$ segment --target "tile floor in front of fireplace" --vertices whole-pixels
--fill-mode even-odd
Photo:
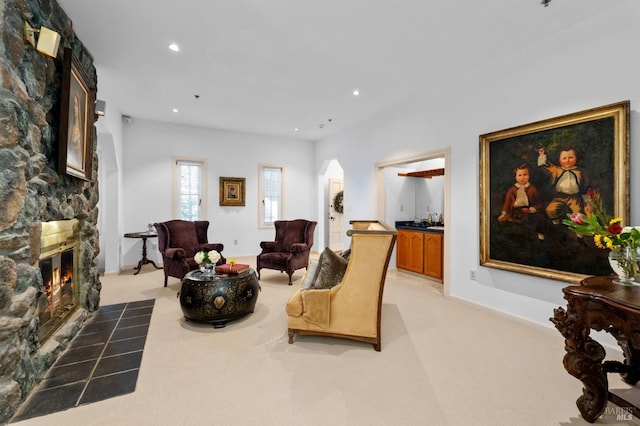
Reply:
[[[82,405],[133,392],[135,389],[148,329],[155,299],[103,306],[88,320],[54,364],[37,387],[22,405],[11,421],[14,422],[44,415]]]

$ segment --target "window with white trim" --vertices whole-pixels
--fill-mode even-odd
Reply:
[[[174,178],[173,205],[173,216],[178,219],[194,221],[197,220],[204,220],[206,215],[206,181],[205,177],[206,175],[205,160],[183,159],[175,159],[173,172]]]
[[[283,218],[283,202],[284,170],[283,166],[259,164],[259,188],[260,192],[259,219],[259,223],[260,227],[271,227],[275,221]]]

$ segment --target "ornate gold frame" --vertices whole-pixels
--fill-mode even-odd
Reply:
[[[96,90],[69,48],[64,49],[61,95],[61,101],[58,155],[58,169],[59,173],[76,177],[88,181],[92,180],[93,141],[95,114],[95,102]]]
[[[497,218],[501,209],[498,187],[491,179],[505,181],[505,173],[509,175],[513,184],[511,171],[519,162],[527,162],[537,173],[537,164],[530,159],[534,157],[533,147],[529,150],[514,151],[514,155],[510,157],[512,147],[531,146],[533,140],[549,141],[552,136],[564,131],[568,134],[586,135],[602,127],[611,131],[596,133],[598,144],[593,144],[590,139],[573,139],[574,144],[578,150],[588,151],[589,157],[593,159],[600,154],[605,158],[611,158],[610,166],[592,160],[591,164],[601,168],[610,168],[601,176],[611,176],[598,182],[606,182],[612,186],[599,189],[609,198],[612,209],[611,213],[622,218],[622,223],[629,226],[629,100],[486,134],[480,136],[480,174],[479,178],[480,206],[480,265],[558,280],[576,283],[593,273],[586,272],[587,268],[582,271],[570,270],[576,266],[569,261],[565,262],[568,267],[550,267],[505,260],[491,252],[493,246],[495,252],[502,251],[496,244],[492,244],[492,238],[497,236],[503,241],[508,241],[509,235],[500,233]],[[542,234],[539,252],[528,248],[532,257],[546,258],[553,265],[558,258],[552,251],[543,251],[545,234]],[[551,237],[563,231],[550,225],[549,230]],[[504,248],[504,257],[510,256]],[[526,251],[522,257],[528,260]],[[513,160],[508,165],[507,157]],[[500,186],[505,192],[508,187]],[[497,164],[491,164],[492,157]],[[578,243],[588,243],[587,239]],[[501,169],[501,162],[505,163]]]
[[[245,206],[245,178],[224,177],[220,177],[220,206]]]

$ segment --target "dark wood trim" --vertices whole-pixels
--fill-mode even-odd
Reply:
[[[398,173],[398,176],[407,177],[430,178],[438,176],[442,176],[446,173],[444,168],[435,169],[429,170],[419,171],[403,173]]]

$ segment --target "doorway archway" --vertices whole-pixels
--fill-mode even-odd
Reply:
[[[319,219],[317,228],[317,240],[316,247],[328,247],[331,240],[330,235],[332,228],[331,223],[336,224],[337,220],[341,230],[343,226],[343,215],[336,216],[334,213],[332,193],[336,191],[331,189],[335,187],[336,182],[343,183],[344,171],[339,161],[335,158],[324,162],[318,176],[318,193],[319,197],[318,202],[319,210],[318,217]],[[341,232],[342,231],[334,231],[334,233]],[[333,247],[337,247],[336,242]],[[338,248],[338,250],[342,249],[343,247]]]
[[[392,167],[400,167],[436,159],[443,159],[445,172],[444,176],[443,205],[443,215],[445,226],[449,223],[450,214],[450,176],[446,171],[450,169],[449,165],[450,159],[450,148],[423,153],[412,156],[390,161],[376,163],[376,215],[391,226],[395,225],[388,219],[387,202],[387,196],[385,174],[385,169]],[[449,285],[448,285],[450,273],[449,263],[450,255],[450,243],[451,239],[450,232],[445,231],[444,236],[443,265],[443,291],[445,296],[449,296]]]

